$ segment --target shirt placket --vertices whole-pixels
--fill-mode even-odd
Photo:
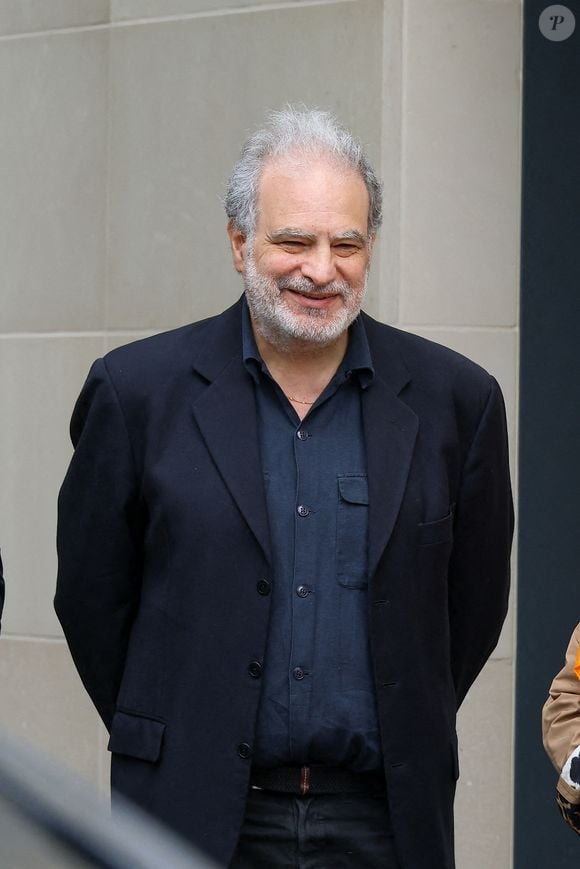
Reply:
[[[309,415],[294,431],[293,450],[297,480],[294,510],[294,570],[291,594],[292,641],[289,665],[289,717],[292,751],[300,754],[308,740],[309,716],[312,686],[315,627],[315,604],[316,578],[313,573],[315,564],[315,551],[317,535],[317,519],[321,505],[317,502],[319,495],[316,484],[315,453],[316,430],[313,417]]]

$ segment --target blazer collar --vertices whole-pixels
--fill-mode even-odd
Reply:
[[[198,344],[194,350],[193,363],[193,369],[208,382],[214,381],[233,358],[237,356],[241,361],[241,313],[243,296],[239,300],[221,314],[200,323],[201,336]]]
[[[208,387],[199,394],[193,405],[193,415],[208,449],[225,483],[245,520],[270,563],[271,559],[270,539],[258,437],[254,385],[243,365],[241,347],[241,302],[239,301],[221,315],[206,321],[200,343],[194,358],[194,370],[207,381]]]
[[[411,375],[406,365],[398,336],[398,330],[377,321],[363,312],[361,316],[365,328],[373,362],[376,371],[390,388],[394,395],[398,395],[411,380]]]
[[[398,516],[408,480],[418,429],[418,418],[412,409],[399,397],[411,380],[411,375],[406,365],[396,329],[379,323],[367,315],[363,316],[376,374],[372,387],[362,393],[362,405],[369,487],[369,576],[373,576],[391,535]]]

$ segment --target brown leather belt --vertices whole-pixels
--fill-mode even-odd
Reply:
[[[251,785],[264,790],[304,796],[310,795],[367,792],[385,792],[385,781],[383,775],[376,773],[358,773],[343,768],[314,765],[298,767],[278,767],[270,769],[252,768]]]

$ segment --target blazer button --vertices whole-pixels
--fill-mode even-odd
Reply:
[[[250,675],[254,678],[260,678],[262,674],[262,665],[257,661],[252,661],[248,667],[248,671]]]
[[[266,596],[270,594],[271,589],[271,585],[269,581],[265,579],[260,579],[257,584],[257,590],[260,595]]]
[[[245,759],[249,758],[251,753],[251,749],[248,743],[243,742],[238,745],[237,751],[240,758]]]

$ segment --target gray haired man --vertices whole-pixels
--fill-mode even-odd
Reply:
[[[247,867],[450,869],[453,865],[453,801],[458,769],[455,712],[497,641],[507,605],[512,515],[503,402],[496,381],[481,368],[449,350],[381,324],[360,312],[381,217],[381,186],[359,143],[326,112],[287,109],[249,139],[229,182],[225,203],[234,265],[246,288],[240,302],[217,317],[116,350],[94,364],[75,409],[71,428],[76,450],[60,496],[59,573],[56,606],[82,679],[111,734],[112,786],[176,828],[226,866]]]

